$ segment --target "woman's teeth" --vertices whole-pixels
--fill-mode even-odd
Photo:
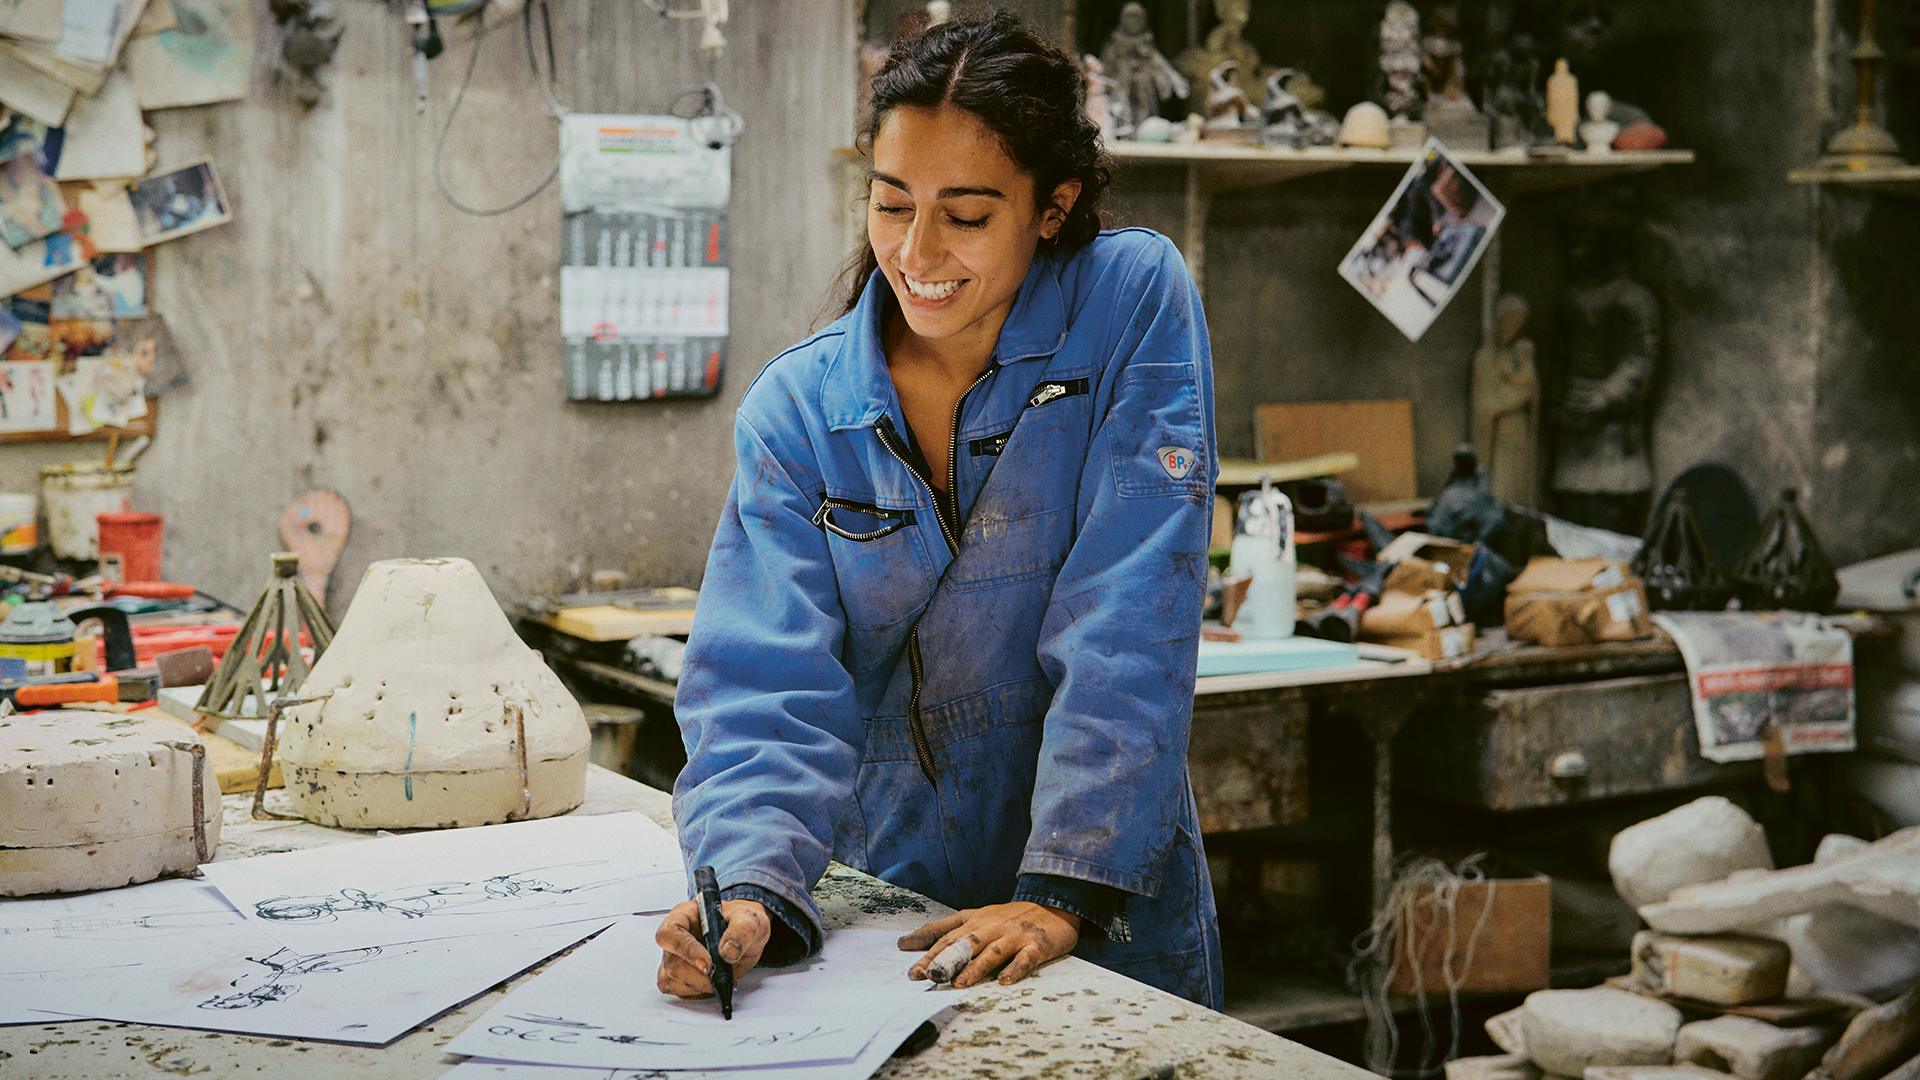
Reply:
[[[953,294],[963,284],[962,280],[951,280],[934,283],[922,283],[903,276],[903,280],[909,292],[917,298],[928,300],[941,300]]]

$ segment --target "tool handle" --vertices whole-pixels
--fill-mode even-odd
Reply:
[[[94,682],[23,685],[11,691],[16,704],[24,709],[80,702],[117,702],[119,698],[118,679],[106,674]]]
[[[131,596],[149,599],[192,599],[196,589],[190,584],[159,581],[109,582],[104,587],[105,597]]]
[[[731,1019],[734,978],[731,966],[721,958],[720,946],[727,925],[721,910],[720,892],[712,866],[700,866],[694,871],[695,885],[698,892],[704,942],[710,954],[712,963],[710,978],[720,1002],[724,1018]]]

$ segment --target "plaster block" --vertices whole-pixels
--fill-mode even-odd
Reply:
[[[1818,1067],[1808,1074],[1808,1080],[1874,1080],[1883,1076],[1897,1064],[1914,1056],[1920,1049],[1920,988],[1886,1003],[1861,1012],[1848,1025],[1838,1041],[1823,1056]]]
[[[1786,989],[1791,952],[1782,942],[1765,938],[1731,934],[1702,937],[1684,937],[1643,930],[1634,937],[1631,953],[1632,975],[1643,986],[1667,995],[1724,1005],[1734,1005],[1780,998]]]
[[[1723,880],[1738,870],[1774,868],[1763,830],[1745,811],[1721,796],[1707,796],[1628,828],[1615,836],[1609,850],[1609,870],[1619,895],[1636,907],[1663,901],[1678,887]]]
[[[1731,1073],[1740,1080],[1798,1080],[1818,1061],[1821,1054],[1835,1040],[1835,1030],[1819,1027],[1779,1027],[1761,1020],[1743,1016],[1727,1015],[1683,1025],[1678,1032],[1674,1054],[1676,1062],[1689,1062]]]
[[[1583,1080],[1717,1080],[1730,1080],[1730,1074],[1692,1064],[1677,1063],[1669,1065],[1635,1066],[1595,1066],[1586,1070]]]
[[[1515,1054],[1461,1058],[1445,1063],[1445,1080],[1541,1080],[1542,1072],[1540,1068],[1524,1056]]]
[[[1641,906],[1641,915],[1654,929],[1677,934],[1713,933],[1769,923],[1835,903],[1861,908],[1896,922],[1920,928],[1920,826],[1900,830],[1874,843],[1820,862],[1713,884],[1687,886],[1676,890],[1665,902]]]
[[[1510,1055],[1526,1056],[1526,1044],[1522,1021],[1523,1008],[1516,1008],[1490,1017],[1485,1023],[1485,1028],[1493,1042]]]
[[[1652,1065],[1669,1063],[1681,1017],[1679,1010],[1665,1003],[1624,991],[1604,987],[1591,989],[1538,991],[1528,996],[1520,1010],[1527,1056],[1549,1072],[1582,1077],[1588,1067],[1598,1065]]]
[[[1805,992],[1789,996],[1808,996],[1813,992],[1855,994],[1879,998],[1920,976],[1920,929],[1845,904],[1830,904],[1810,912],[1785,918],[1763,932],[1790,945],[1795,966],[1811,984]]]

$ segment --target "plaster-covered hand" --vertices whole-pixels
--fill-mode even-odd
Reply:
[[[945,950],[964,939],[970,946],[972,958],[950,981],[957,988],[971,987],[998,972],[1001,985],[1014,984],[1043,964],[1069,954],[1077,943],[1081,919],[1075,915],[1024,900],[961,911],[954,915],[927,924],[899,940],[901,951],[927,950],[908,970],[910,980],[929,979],[932,966]]]
[[[655,935],[664,953],[657,980],[659,991],[684,998],[703,997],[714,993],[710,978],[711,958],[700,932],[700,904],[690,900],[671,909]],[[730,963],[737,979],[758,964],[771,937],[772,921],[763,905],[753,900],[729,900],[722,902],[722,914],[728,924],[720,945],[721,958]]]

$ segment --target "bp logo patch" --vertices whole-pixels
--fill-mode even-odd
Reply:
[[[1194,452],[1186,448],[1171,446],[1163,446],[1158,449],[1157,456],[1160,464],[1170,477],[1176,480],[1186,479],[1196,464],[1197,456]]]

